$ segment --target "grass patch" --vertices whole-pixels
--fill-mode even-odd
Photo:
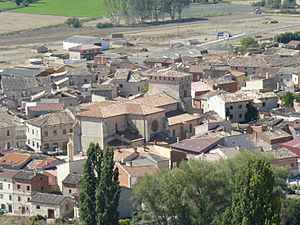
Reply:
[[[104,0],[41,0],[36,3],[32,4],[28,7],[12,10],[14,12],[34,14],[56,15],[58,16],[91,17],[96,17],[104,15],[104,9],[103,4]]]
[[[242,13],[248,13],[253,11],[253,7],[251,7],[249,3],[249,5],[236,4],[226,3],[219,3],[217,4],[195,4],[191,5],[188,9],[184,9],[182,13],[182,17],[185,18],[189,18],[193,17],[197,18],[198,17],[215,16],[226,15]]]
[[[0,1],[0,10],[3,9],[16,7],[16,4],[11,1]]]

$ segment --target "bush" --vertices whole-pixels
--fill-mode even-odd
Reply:
[[[70,25],[68,26],[73,26],[75,28],[80,28],[82,25],[81,20],[80,22],[79,18],[73,17],[72,18],[68,18],[66,22],[66,24]]]
[[[119,225],[130,225],[131,220],[129,219],[122,219],[124,220],[119,220]]]
[[[108,28],[113,27],[115,26],[111,23],[97,23],[96,27],[100,29],[101,28]]]

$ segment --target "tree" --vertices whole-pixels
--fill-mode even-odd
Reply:
[[[112,148],[107,148],[103,153],[103,161],[101,167],[101,175],[97,186],[96,199],[96,207],[97,225],[118,225],[118,207],[120,192],[120,190],[118,178],[119,174],[117,169],[114,169],[114,154]]]
[[[235,191],[233,195],[231,207],[228,208],[224,214],[222,221],[223,225],[280,225],[280,213],[281,203],[280,194],[276,187],[276,180],[272,170],[270,162],[264,159],[253,157],[254,158],[248,159],[246,163],[237,174],[235,185]]]
[[[259,117],[257,108],[251,104],[250,103],[247,107],[247,112],[245,114],[245,118],[244,122],[247,123],[258,119]]]
[[[285,200],[284,200],[282,209],[283,213],[282,224],[289,225],[299,225],[300,223],[300,199],[297,197],[293,198],[288,198]]]
[[[73,17],[72,18],[68,18],[66,22],[66,24],[70,25],[68,26],[73,26],[75,28],[80,28],[82,25],[81,20],[80,22],[79,18]]]
[[[254,38],[250,37],[247,37],[243,38],[240,42],[244,51],[245,50],[256,48],[259,47],[259,46],[257,42]]]
[[[188,8],[190,4],[190,0],[174,0],[177,13],[178,13],[178,18],[181,19],[182,11],[184,8]]]
[[[285,107],[293,107],[294,96],[293,95],[291,92],[287,92],[283,97],[282,95],[282,106]]]
[[[87,159],[84,166],[84,177],[81,184],[80,201],[80,219],[87,225],[95,225],[96,223],[95,212],[96,214],[95,194],[97,181],[94,167],[97,160],[96,151],[96,147],[94,143],[91,143],[87,151]]]
[[[117,225],[119,215],[117,210],[119,202],[120,190],[118,178],[119,174],[117,169],[114,169],[114,162],[113,160],[114,156],[113,149],[107,148],[109,149],[101,150],[99,144],[90,143],[87,153],[87,159],[84,168],[84,178],[82,182],[82,186],[80,196],[80,219],[87,225]]]

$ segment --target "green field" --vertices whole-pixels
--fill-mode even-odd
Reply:
[[[15,5],[12,1],[0,1],[0,9],[2,9],[16,7],[16,3]]]
[[[91,17],[95,17],[102,16],[104,13],[103,0],[41,0],[36,3],[32,4],[28,7],[21,8],[13,10],[13,12],[27,13],[36,14],[40,14],[53,15],[64,16]]]

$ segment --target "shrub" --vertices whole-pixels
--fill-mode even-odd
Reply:
[[[119,220],[119,225],[130,225],[131,220],[129,219],[122,219],[124,220]]]
[[[111,23],[106,23],[108,22],[104,23],[97,23],[96,27],[100,29],[101,28],[109,28],[115,26]]]
[[[75,28],[80,28],[82,25],[81,20],[80,22],[79,18],[73,17],[72,18],[68,18],[66,22],[66,24],[70,25],[68,26],[73,26]]]

